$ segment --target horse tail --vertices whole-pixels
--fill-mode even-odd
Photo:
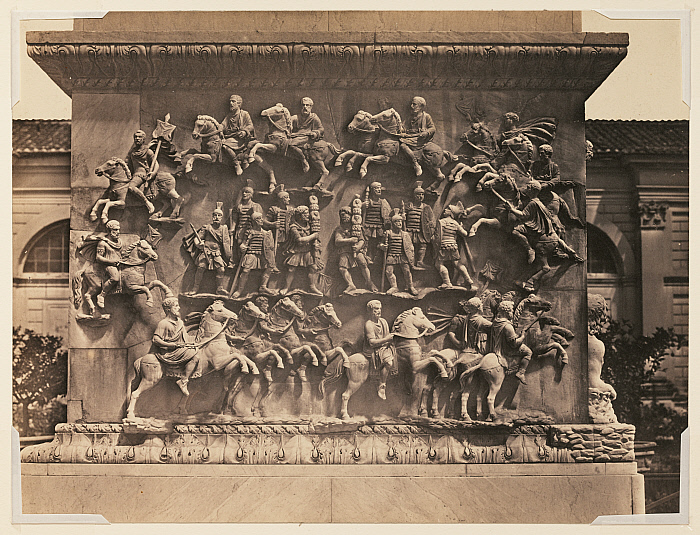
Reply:
[[[332,360],[325,369],[323,377],[319,383],[319,392],[322,399],[325,395],[325,390],[327,385],[331,385],[339,381],[343,374],[344,370],[343,359],[338,357]]]
[[[79,311],[83,303],[82,290],[84,274],[85,269],[78,271],[72,280],[72,298],[74,306]]]
[[[170,290],[168,286],[156,279],[148,283],[146,286],[149,290],[153,289],[155,287],[159,288],[163,294],[163,299],[174,297],[174,293]]]

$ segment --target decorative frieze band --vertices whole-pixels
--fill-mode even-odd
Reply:
[[[624,57],[627,49],[623,46],[543,45],[393,44],[136,44],[130,44],[29,44],[28,53],[68,94],[74,89],[100,88],[105,89],[240,87],[267,87],[297,85],[304,87],[389,87],[424,88],[593,90]]]

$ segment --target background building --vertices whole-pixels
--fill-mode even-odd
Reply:
[[[586,124],[586,136],[593,144],[594,156],[587,166],[588,278],[589,291],[605,295],[614,318],[628,320],[646,335],[658,327],[674,327],[677,333],[688,334],[689,176],[689,121],[616,121],[588,120]],[[68,277],[70,195],[70,120],[14,120],[13,126],[13,324],[43,333],[65,335],[67,331],[70,288]],[[685,347],[665,360],[659,379],[667,378],[687,400],[688,353]]]

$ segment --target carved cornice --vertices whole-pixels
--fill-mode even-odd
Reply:
[[[557,45],[418,43],[400,44],[358,43],[314,44],[294,42],[222,44],[155,44],[143,42],[128,44],[84,43],[78,44],[29,44],[28,53],[68,95],[74,90],[101,90],[130,91],[152,88],[182,89],[195,88],[321,87],[326,88],[427,88],[569,90],[591,93],[626,55],[626,46],[618,44],[588,45],[579,44]]]

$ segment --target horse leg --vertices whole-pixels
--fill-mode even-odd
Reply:
[[[329,175],[330,173],[327,168],[323,160],[312,160],[312,161],[317,168],[322,172],[321,177],[315,182],[314,188],[322,191],[326,191],[325,184],[325,180]]]
[[[273,168],[258,155],[256,154],[253,159],[262,170],[267,174],[268,178],[268,190],[271,194],[277,186],[276,179]],[[273,144],[272,147],[276,148]]]
[[[302,164],[302,172],[305,173],[309,172],[310,168],[309,163],[305,155],[303,150],[299,147],[289,144],[288,149],[295,153],[301,160]]]
[[[101,219],[102,223],[106,225],[109,220],[109,212],[110,208],[115,207],[120,208],[124,208],[126,205],[125,201],[118,200],[116,201],[111,201],[107,200],[102,211]]]
[[[98,208],[99,208],[110,202],[109,199],[104,198],[106,199],[98,199],[92,208],[92,209],[89,216],[91,221],[95,221],[98,219],[97,212]]]
[[[427,367],[431,364],[435,364],[439,371],[440,377],[446,379],[449,375],[446,369],[441,360],[433,356],[429,356],[429,357],[418,360],[412,363],[413,371],[416,372],[425,372]]]
[[[496,418],[495,401],[496,396],[500,390],[505,377],[505,373],[502,367],[489,370],[484,370],[484,374],[487,380],[489,387],[489,391],[487,397],[487,402],[489,410],[488,421],[492,421]]]
[[[382,155],[373,155],[366,157],[361,166],[360,171],[360,177],[363,178],[367,175],[369,162],[376,162],[382,164],[387,164],[389,161],[389,157]]]
[[[439,418],[439,399],[442,392],[445,386],[444,382],[437,380],[433,383],[432,394],[432,403],[430,415],[434,418]]]
[[[348,406],[349,400],[368,378],[369,372],[368,370],[357,369],[357,367],[352,367],[347,370],[346,374],[348,378],[348,384],[346,389],[341,396],[341,419],[345,420],[349,420],[350,416],[348,412]]]
[[[135,419],[135,406],[138,399],[142,393],[150,389],[158,383],[162,377],[162,369],[160,364],[154,356],[147,355],[138,359],[134,363],[134,367],[136,374],[140,379],[138,387],[130,393],[127,414],[127,419]]]
[[[357,153],[356,152],[351,150],[347,150],[338,155],[333,166],[338,167],[342,166],[345,159],[347,157],[350,155],[352,156],[351,159],[355,157]],[[347,170],[347,165],[346,167],[346,172]],[[351,167],[350,171],[353,168]]]
[[[271,143],[256,143],[249,152],[248,161],[250,163],[256,162],[261,163],[258,159],[263,160],[257,154],[257,150],[261,149],[265,150],[269,152],[276,152],[277,146]]]
[[[231,379],[238,366],[240,363],[237,359],[233,359],[224,369],[223,378],[223,390],[220,403],[218,404],[219,408],[219,414],[224,414],[227,407],[228,398],[231,385]]]

